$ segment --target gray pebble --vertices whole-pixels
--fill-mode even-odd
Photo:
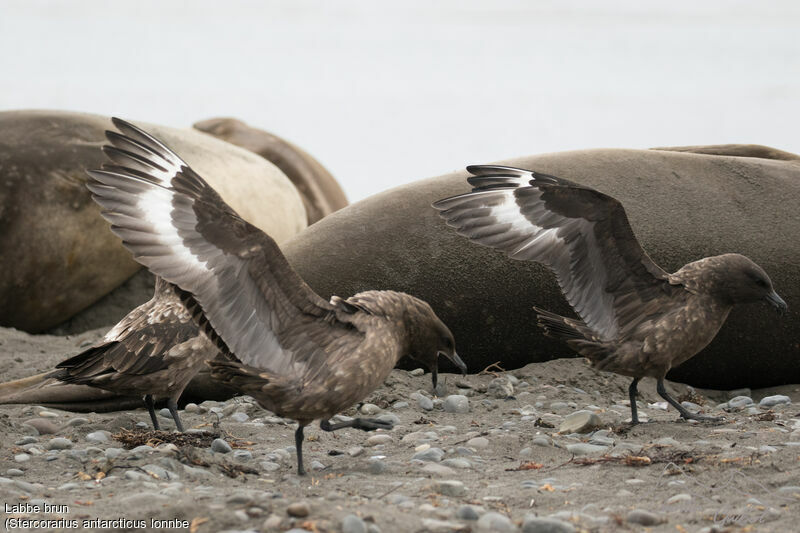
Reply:
[[[294,502],[289,504],[287,508],[287,514],[292,517],[301,518],[307,517],[310,513],[310,507],[308,503],[304,502]]]
[[[146,445],[141,445],[131,449],[129,453],[132,455],[142,455],[149,454],[154,452],[154,448]]]
[[[26,436],[21,439],[17,440],[14,444],[18,446],[22,446],[30,444],[33,444],[38,442],[38,438],[37,438],[33,436]]]
[[[312,460],[310,465],[310,469],[313,471],[319,471],[323,470],[327,467],[326,466],[320,462],[316,460]]]
[[[470,412],[469,401],[467,397],[462,395],[450,395],[445,398],[443,405],[445,412],[464,414]]]
[[[248,450],[235,450],[233,454],[234,459],[244,462],[252,460],[253,457],[251,452]]]
[[[418,406],[422,409],[426,411],[430,411],[434,409],[433,401],[429,398],[425,396],[420,395],[417,400]]]
[[[277,463],[269,461],[262,461],[260,464],[261,469],[266,472],[270,472],[279,470],[281,466]]]
[[[123,454],[124,450],[121,448],[107,448],[104,452],[105,457],[109,459],[114,459],[118,457]]]
[[[365,451],[363,447],[359,446],[354,446],[356,447],[352,447],[347,450],[347,454],[351,457],[357,457],[364,454]]]
[[[495,533],[503,533],[516,531],[516,528],[509,518],[497,512],[486,512],[477,522],[478,531],[483,531]]]
[[[790,397],[783,395],[774,395],[765,397],[759,402],[759,407],[771,407],[780,404],[790,404],[791,402]]]
[[[365,522],[359,517],[353,514],[346,515],[342,521],[341,529],[342,533],[367,533],[367,527]]]
[[[424,375],[424,370],[421,368],[417,368],[408,372],[409,376],[416,377]]]
[[[674,495],[666,500],[666,504],[673,504],[690,501],[692,500],[692,496],[687,493],[680,493],[675,495]]]
[[[740,409],[746,406],[750,405],[754,403],[752,399],[748,396],[738,396],[731,399],[727,402],[729,407],[735,409]]]
[[[532,439],[531,443],[537,446],[545,447],[549,447],[553,446],[552,440],[547,436],[543,435],[539,435]]]
[[[374,415],[380,412],[382,410],[377,405],[370,403],[366,403],[361,406],[360,411],[362,414],[369,415]]]
[[[652,512],[640,509],[634,509],[628,513],[626,520],[628,523],[637,524],[644,526],[652,526],[660,524],[664,522],[662,518]]]
[[[390,423],[397,426],[400,422],[400,418],[396,415],[392,413],[385,413],[376,417],[377,420]]]
[[[237,422],[241,423],[245,422],[249,419],[249,415],[243,412],[239,411],[238,411],[234,413],[228,417],[235,422]]]
[[[14,456],[14,460],[19,463],[21,463],[26,462],[30,460],[31,456],[25,453],[21,453]]]
[[[461,481],[453,480],[445,480],[434,483],[432,487],[434,491],[445,496],[456,497],[464,497],[467,493],[466,487]]]
[[[602,421],[596,414],[591,411],[585,410],[580,410],[568,415],[560,425],[557,432],[564,434],[577,433],[587,433],[592,430],[602,426]]]
[[[12,468],[7,470],[7,475],[11,477],[18,477],[24,475],[24,472],[21,470],[16,468]]]
[[[451,476],[455,475],[455,471],[453,469],[438,463],[428,462],[423,468],[423,472],[436,476]]]
[[[198,413],[202,410],[201,409],[197,404],[193,403],[189,403],[185,405],[184,410],[187,413]]]
[[[67,426],[74,427],[80,426],[89,423],[89,420],[86,418],[80,417],[76,417],[67,421]]]
[[[52,439],[45,444],[45,448],[49,450],[59,450],[68,449],[72,447],[73,445],[72,441],[66,438],[61,437],[57,437]]]
[[[70,482],[63,484],[58,487],[58,490],[73,490],[81,488],[79,487],[81,486],[77,483],[73,482]]]
[[[218,453],[230,453],[232,450],[231,446],[225,441],[222,439],[218,438],[211,442],[211,450]]]
[[[172,420],[172,415],[169,410],[170,409],[164,408],[163,408],[158,411],[158,415],[163,418]]]
[[[411,460],[429,461],[440,462],[446,453],[440,448],[436,447],[429,448],[429,449],[415,453]]]
[[[461,520],[466,520],[471,521],[478,520],[479,514],[473,506],[469,505],[462,505],[457,508],[455,513],[455,517]]]
[[[409,403],[404,401],[398,401],[393,404],[392,403],[392,408],[397,410],[404,409],[409,407]]]
[[[464,469],[468,469],[472,467],[472,464],[469,460],[461,458],[450,458],[442,461],[443,465],[453,468]]]
[[[488,439],[484,437],[476,437],[468,440],[465,444],[470,447],[477,448],[484,448],[488,447],[489,443]]]
[[[375,524],[369,523],[367,529],[367,533],[381,533],[381,531],[379,527]]]
[[[573,444],[566,444],[566,450],[575,455],[587,455],[604,452],[610,448],[607,446],[601,446],[585,443],[577,443]]]
[[[111,434],[109,431],[102,430],[98,431],[92,432],[86,435],[86,440],[90,442],[97,443],[103,443],[108,442]]]
[[[575,533],[576,529],[569,523],[554,518],[536,517],[528,515],[524,519],[522,526],[522,533]]]

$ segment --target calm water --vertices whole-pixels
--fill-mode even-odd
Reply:
[[[800,4],[796,2],[670,2],[668,7],[649,2],[406,1],[402,2],[348,1],[220,2],[57,2],[0,0],[0,109],[55,108],[93,112],[180,126],[214,116],[233,116],[283,136],[308,150],[334,172],[352,201],[408,181],[449,171],[471,163],[541,152],[594,147],[619,147],[754,142],[800,152]]]

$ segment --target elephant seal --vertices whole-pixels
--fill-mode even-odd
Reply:
[[[86,188],[85,169],[100,166],[105,157],[100,149],[104,141],[104,131],[112,126],[109,118],[96,115],[55,111],[0,111],[0,228],[0,324],[38,333],[55,326],[96,301],[135,273],[139,268],[108,228]],[[282,241],[306,227],[306,213],[297,190],[278,168],[257,155],[194,130],[184,130],[147,125],[158,135],[184,154],[187,161],[210,179],[216,190],[248,220]]]
[[[254,128],[239,120],[231,118],[213,118],[194,123],[194,128],[258,154],[276,165],[292,182],[301,194],[307,215],[307,223],[311,225],[327,215],[348,205],[347,198],[335,178],[314,158],[298,147],[266,131]]]
[[[796,333],[800,328],[800,221],[795,212],[800,202],[800,165],[797,161],[663,150],[602,149],[544,154],[505,161],[500,164],[534,170],[589,185],[618,198],[626,207],[632,228],[651,258],[670,272],[695,259],[735,251],[743,253],[768,270],[776,286],[781,288],[791,311],[779,322],[765,306],[734,310],[714,342],[693,359],[670,372],[669,379],[709,388],[759,387],[800,382],[800,367],[795,363],[800,353]],[[561,315],[573,316],[550,272],[538,264],[515,261],[488,249],[469,245],[442,222],[430,205],[433,201],[469,191],[465,170],[395,188],[352,205],[320,221],[289,241],[284,247],[287,257],[303,278],[323,297],[336,293],[350,293],[376,287],[408,292],[429,302],[454,333],[467,366],[474,372],[498,361],[507,369],[569,355],[570,350],[547,338],[535,326],[533,304]],[[726,147],[727,154],[737,154],[736,148]]]

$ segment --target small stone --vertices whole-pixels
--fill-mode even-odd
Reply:
[[[576,530],[570,523],[554,518],[537,517],[528,515],[524,518],[522,526],[522,533],[575,533]]]
[[[759,402],[759,407],[772,407],[779,404],[790,404],[791,400],[790,397],[783,395],[774,395],[765,397]]]
[[[558,432],[562,434],[579,433],[587,433],[594,429],[602,426],[602,420],[596,414],[591,411],[586,410],[582,410],[569,414],[559,426]]]
[[[248,450],[235,450],[233,454],[234,459],[243,462],[251,461],[253,457],[251,452]]]
[[[388,434],[378,434],[370,437],[366,440],[366,445],[370,447],[380,445],[391,443],[393,440],[392,436]]]
[[[497,512],[486,512],[477,522],[478,531],[482,531],[496,533],[514,532],[516,528],[509,518]]]
[[[465,520],[472,521],[478,520],[479,516],[477,511],[474,506],[470,505],[462,505],[457,508],[455,513],[455,517],[461,520]]]
[[[263,461],[259,464],[263,471],[267,472],[271,472],[276,471],[280,469],[280,465],[277,463],[269,461]]]
[[[610,448],[607,446],[601,446],[585,443],[566,444],[566,450],[575,455],[588,455],[596,453],[601,453],[606,451]]]
[[[392,408],[397,410],[404,409],[409,407],[409,403],[405,401],[398,401],[392,404]]]
[[[17,440],[14,444],[18,446],[22,446],[30,444],[33,444],[38,442],[38,438],[37,438],[33,436],[26,436],[21,439]]]
[[[310,513],[310,508],[308,503],[304,502],[292,502],[287,508],[287,514],[292,517],[301,518],[307,517]]]
[[[745,407],[754,403],[752,399],[748,396],[738,396],[731,399],[727,402],[729,407],[735,409],[740,409]]]
[[[413,455],[412,460],[428,461],[435,462],[440,462],[445,454],[444,450],[440,448],[436,447],[431,447],[431,448],[418,452]]]
[[[367,533],[367,527],[365,522],[359,517],[353,514],[346,515],[342,521],[341,529],[342,533]]]
[[[31,456],[25,453],[21,453],[14,456],[14,460],[19,463],[21,463],[26,462],[30,460]]]
[[[58,418],[59,416],[58,414],[50,411],[41,410],[38,414],[40,417],[45,418]]]
[[[241,423],[245,422],[249,419],[249,415],[243,412],[239,411],[234,413],[228,417],[235,422],[237,422]]]
[[[468,469],[472,467],[472,464],[469,460],[461,458],[450,458],[442,461],[443,465],[453,468],[464,469]]]
[[[67,426],[74,427],[80,426],[88,423],[90,421],[86,418],[80,417],[76,417],[67,421]]]
[[[666,502],[668,504],[674,504],[682,502],[691,501],[692,497],[689,493],[679,493],[667,499]]]
[[[429,411],[433,410],[434,406],[433,401],[429,398],[425,396],[420,395],[417,400],[419,407],[425,411]]]
[[[111,448],[107,448],[104,452],[105,457],[109,459],[114,459],[118,457],[123,454],[124,450],[121,448],[117,448],[113,447]]]
[[[264,522],[262,525],[263,530],[267,531],[271,531],[280,529],[282,518],[275,514],[271,514]]]
[[[16,468],[12,468],[7,470],[7,475],[11,477],[16,477],[24,475],[24,471],[21,470]]]
[[[408,372],[409,376],[414,377],[416,377],[424,375],[424,370],[421,368],[417,368]]]
[[[86,440],[90,442],[99,443],[97,444],[108,442],[111,434],[110,432],[103,430],[92,432],[86,435]]]
[[[45,444],[45,448],[49,450],[59,450],[68,449],[72,447],[73,445],[72,441],[66,438],[61,437],[57,437],[52,439]]]
[[[43,418],[37,418],[33,419],[27,420],[24,424],[29,426],[35,428],[39,435],[54,434],[58,432],[60,428],[59,426],[50,420]]]
[[[171,420],[172,419],[172,415],[168,408],[163,408],[158,411],[158,415],[163,418]]]
[[[531,442],[534,445],[544,447],[549,447],[553,446],[552,439],[545,435],[540,435],[533,438]]]
[[[470,412],[469,401],[467,397],[462,395],[450,395],[445,398],[443,405],[444,411],[450,413],[455,413],[464,414]]]
[[[377,405],[370,403],[366,403],[361,406],[360,411],[362,414],[369,415],[374,415],[380,412],[382,410]]]
[[[488,447],[489,443],[488,439],[484,437],[474,437],[476,438],[469,439],[466,443],[467,446],[474,448],[484,448]]]
[[[187,413],[199,413],[200,411],[200,407],[195,403],[189,403],[184,407],[184,411]]]
[[[462,497],[466,495],[467,491],[465,486],[461,481],[453,480],[444,480],[434,483],[432,487],[434,491],[445,496],[456,497]]]
[[[640,509],[634,509],[628,513],[626,520],[628,523],[641,525],[644,526],[654,526],[662,523],[665,521],[660,517],[652,512]]]
[[[487,395],[499,399],[504,399],[513,395],[514,391],[513,385],[504,377],[499,377],[492,380],[487,387]]]
[[[211,450],[218,453],[230,453],[232,450],[231,446],[223,439],[218,438],[213,440],[211,446]]]
[[[384,413],[377,416],[376,420],[392,424],[394,426],[400,423],[400,418],[396,415],[392,413]]]

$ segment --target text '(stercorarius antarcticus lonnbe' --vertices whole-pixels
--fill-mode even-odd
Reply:
[[[688,264],[673,274],[666,273],[649,258],[636,239],[620,202],[592,188],[552,176],[517,168],[489,165],[469,166],[471,192],[438,201],[433,204],[443,218],[462,235],[479,244],[506,252],[513,259],[536,261],[551,267],[565,297],[581,319],[566,318],[537,308],[539,323],[549,335],[563,339],[574,350],[588,358],[596,368],[634,377],[629,389],[633,424],[638,422],[635,398],[639,379],[649,376],[658,379],[657,391],[687,419],[709,418],[690,413],[666,392],[663,381],[668,371],[695,355],[714,338],[735,304],[766,300],[780,311],[786,311],[786,303],[777,295],[767,274],[751,260],[739,254],[728,254],[707,258]]]

